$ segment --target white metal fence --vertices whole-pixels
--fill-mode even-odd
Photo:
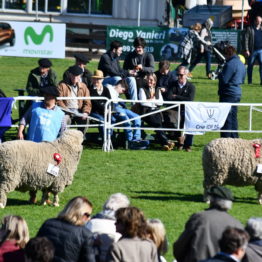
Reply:
[[[114,115],[112,104],[117,103],[121,101],[126,103],[128,108],[130,109],[130,104],[136,102],[149,102],[147,101],[139,100],[135,101],[133,100],[121,99],[115,100],[104,97],[78,97],[75,99],[105,100],[106,102],[104,116],[104,121],[95,118],[89,117],[92,121],[86,126],[91,127],[98,127],[102,125],[104,128],[104,136],[103,138],[104,142],[103,146],[103,150],[107,152],[113,150],[111,140],[111,136],[109,130],[120,129],[126,129],[128,128],[123,126],[123,123],[132,121],[140,117],[142,121],[144,117],[149,115],[154,114],[168,110],[173,108],[177,108],[178,112],[178,116],[176,124],[177,128],[155,128],[147,126],[148,127],[143,126],[139,128],[142,130],[147,130],[180,131],[185,132],[189,130],[179,127],[180,117],[181,105],[185,105],[193,102],[174,102],[164,101],[164,105],[160,109],[146,114],[140,115],[134,118],[128,120],[115,123],[111,123],[111,116]],[[261,114],[253,116],[256,112],[261,113],[262,111],[262,103],[225,103],[233,106],[237,106],[239,110],[238,115],[238,119],[239,119],[246,114],[248,121],[247,126],[244,128],[236,130],[221,130],[217,129],[215,130],[203,129],[199,128],[194,130],[190,128],[190,131],[205,132],[229,132],[250,133],[262,133],[262,127]],[[44,99],[41,97],[26,97],[14,97],[15,101],[26,100],[40,101]],[[67,97],[59,97],[58,100],[67,100],[72,99]],[[68,127],[82,127],[87,125],[71,125]],[[205,103],[213,103],[211,102],[204,102],[201,104],[205,105]],[[137,129],[137,127],[130,127],[130,129]],[[19,125],[12,125],[12,127],[16,127]]]

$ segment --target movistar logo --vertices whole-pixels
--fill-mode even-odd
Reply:
[[[39,45],[43,43],[44,38],[48,33],[49,37],[49,42],[52,42],[54,37],[54,35],[52,27],[50,25],[46,25],[43,29],[41,33],[39,34],[36,33],[34,29],[30,26],[25,29],[24,36],[24,40],[27,46],[29,43],[29,38],[31,38],[32,42],[37,45]]]

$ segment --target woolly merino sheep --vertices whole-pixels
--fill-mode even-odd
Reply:
[[[204,147],[202,158],[202,162],[204,173],[204,179],[203,184],[205,191],[204,197],[206,198],[206,190],[213,185],[224,185],[243,186],[254,185],[258,195],[259,203],[262,204],[262,174],[257,174],[257,164],[262,163],[262,149],[261,154],[257,159],[255,152],[254,144],[262,145],[262,140],[259,139],[255,140],[250,140],[227,138],[220,138],[212,141]]]
[[[82,150],[83,134],[79,131],[71,129],[73,130],[66,130],[62,136],[53,142],[46,142],[36,143],[31,141],[21,140],[10,141],[0,144],[0,207],[3,208],[6,206],[7,198],[6,194],[15,190],[24,192],[28,191],[35,192],[38,190],[43,190],[43,195],[42,204],[44,204],[48,192],[54,193],[54,205],[58,207],[59,203],[58,193],[63,191],[65,187],[71,184],[73,180],[73,176],[76,171],[81,156]],[[59,153],[62,157],[62,162],[58,165],[59,169],[59,173],[57,177],[47,173],[48,164],[56,164],[54,157],[54,153]]]

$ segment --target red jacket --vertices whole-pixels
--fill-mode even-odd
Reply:
[[[6,240],[0,247],[0,262],[23,262],[25,261],[24,256],[24,250],[17,246],[14,240]]]

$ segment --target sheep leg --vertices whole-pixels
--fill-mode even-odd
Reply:
[[[49,199],[50,192],[47,190],[43,190],[42,192],[42,196],[41,205],[51,204],[51,201]]]
[[[0,208],[5,208],[7,200],[6,192],[2,191],[0,193]]]
[[[54,193],[54,198],[53,205],[58,207],[59,205],[59,200],[58,193]]]
[[[34,191],[35,190],[30,190],[29,193],[30,196],[29,201],[30,204],[36,204],[37,202],[37,198],[36,197],[37,191],[36,190]]]

